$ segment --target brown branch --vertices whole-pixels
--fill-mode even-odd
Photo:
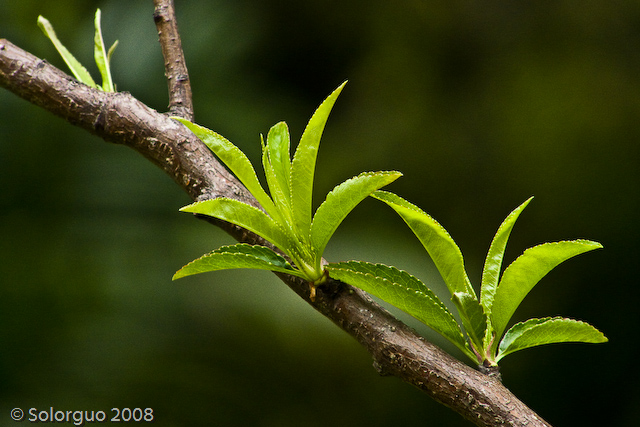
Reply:
[[[146,106],[127,93],[107,93],[92,89],[78,82],[44,61],[22,50],[4,39],[0,39],[0,85],[19,96],[110,142],[130,146],[160,167],[196,201],[221,196],[231,197],[256,205],[255,201],[242,185],[222,166],[205,146],[183,126]],[[382,374],[396,376],[428,393],[436,400],[448,406],[479,426],[517,426],[540,427],[549,425],[521,402],[497,380],[467,366],[425,340],[374,302],[362,291],[337,281],[330,280],[319,289],[315,301],[310,301],[308,286],[304,280],[286,275],[278,276],[304,300],[355,338],[371,353],[376,369]],[[220,221],[213,221],[241,242],[265,244],[262,239],[242,229]]]
[[[189,77],[177,25],[173,0],[154,0],[155,9],[153,17],[155,21],[165,63],[165,75],[167,79],[169,90],[169,111],[171,115],[181,117],[193,121],[194,114],[192,102],[192,94]]]

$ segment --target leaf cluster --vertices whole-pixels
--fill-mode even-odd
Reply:
[[[207,254],[185,266],[175,274],[174,279],[198,273],[225,268],[250,268],[265,269],[287,273],[303,278],[310,283],[311,295],[314,299],[316,286],[322,283],[327,277],[322,255],[331,237],[345,217],[367,196],[401,176],[400,172],[365,172],[336,186],[312,216],[312,195],[315,166],[320,140],[331,110],[346,81],[334,91],[317,109],[306,126],[292,160],[290,153],[290,134],[285,122],[277,123],[268,131],[266,142],[262,136],[262,164],[266,178],[269,195],[258,180],[254,167],[244,153],[227,139],[212,131],[181,118],[176,118],[196,134],[237,177],[254,196],[262,208],[257,208],[236,200],[227,198],[218,198],[195,203],[184,207],[181,211],[210,216],[235,224],[253,232],[270,242],[291,260],[292,264],[267,247],[242,245],[229,246]]]
[[[250,230],[273,244],[281,253],[266,247],[240,244],[219,248],[187,264],[174,275],[174,279],[205,272],[233,268],[248,268],[269,270],[301,277],[309,282],[312,301],[317,287],[323,283],[327,275],[360,288],[407,312],[445,337],[473,361],[487,368],[495,368],[503,357],[518,350],[544,344],[564,342],[604,343],[608,339],[593,326],[580,321],[560,317],[533,319],[518,323],[506,330],[512,316],[524,298],[547,273],[569,258],[602,247],[599,243],[586,240],[576,240],[542,244],[528,249],[501,273],[507,241],[518,217],[533,198],[527,200],[507,216],[493,238],[484,265],[479,298],[466,273],[462,252],[444,227],[418,207],[397,195],[379,190],[402,175],[398,172],[365,172],[335,187],[312,216],[312,193],[315,164],[321,136],[329,114],[346,81],[332,93],[316,110],[305,129],[292,160],[290,156],[290,136],[286,123],[280,122],[269,130],[266,141],[262,138],[262,162],[269,193],[262,186],[250,161],[242,151],[219,134],[182,118],[176,118],[197,135],[240,180],[259,202],[262,210],[230,198],[218,198],[187,205],[182,211],[214,217]],[[444,303],[419,279],[395,267],[358,261],[323,263],[322,254],[331,237],[345,217],[365,198],[370,195],[391,207],[411,229],[425,248],[444,280],[461,321],[461,325]]]
[[[542,244],[528,249],[507,267],[501,277],[501,268],[508,238],[518,217],[532,199],[531,197],[509,214],[500,226],[491,243],[483,268],[480,297],[476,295],[465,270],[462,252],[446,230],[434,219],[415,205],[392,193],[377,191],[372,196],[394,209],[414,233],[427,251],[444,280],[462,322],[460,326],[450,311],[422,282],[405,272],[389,267],[361,262],[338,263],[328,265],[331,276],[366,290],[417,318],[448,339],[473,361],[486,367],[495,367],[503,357],[516,351],[538,345],[565,342],[580,342],[597,343],[606,342],[607,338],[593,326],[577,320],[558,317],[529,320],[515,324],[505,333],[506,328],[512,316],[525,297],[542,278],[559,264],[572,257],[602,247],[599,243],[586,240],[576,240]]]

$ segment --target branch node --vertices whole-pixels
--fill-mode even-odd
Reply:
[[[478,369],[481,373],[493,378],[494,378],[501,382],[502,380],[501,375],[499,370],[499,366],[495,365],[490,365],[480,364],[479,366],[478,364]]]

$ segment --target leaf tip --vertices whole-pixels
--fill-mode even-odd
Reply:
[[[181,212],[192,213],[195,206],[196,204],[197,206],[198,202],[181,207],[179,210]]]
[[[328,99],[333,97],[334,99],[337,98],[346,85],[348,81],[349,80],[346,80],[338,86],[329,96]]]

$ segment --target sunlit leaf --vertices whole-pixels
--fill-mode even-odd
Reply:
[[[39,16],[37,21],[38,25],[44,33],[51,41],[65,62],[76,79],[81,82],[93,88],[98,88],[98,86],[84,66],[77,60],[59,40],[52,26],[48,20],[42,16]]]
[[[100,9],[97,9],[94,22],[95,27],[94,48],[94,55],[96,64],[102,76],[102,89],[107,92],[114,92],[115,90],[111,75],[109,59],[115,48],[115,43],[110,49],[109,54],[107,54],[104,43],[101,30],[101,13]]]
[[[500,343],[496,362],[505,356],[516,351],[535,346],[554,343],[574,342],[595,343],[601,343],[609,341],[601,332],[589,324],[581,321],[558,317],[554,318],[534,319],[527,320],[526,322],[518,323],[509,329]]]
[[[345,82],[329,95],[313,114],[304,131],[293,158],[291,180],[291,191],[293,215],[296,226],[301,233],[306,234],[310,230],[312,214],[312,194],[316,159],[320,141],[327,119],[336,100],[346,83]]]
[[[278,183],[285,197],[288,206],[290,206],[291,169],[290,146],[290,137],[288,127],[285,122],[279,122],[270,129],[267,138],[268,156],[276,177]]]
[[[376,296],[411,315],[445,337],[460,349],[473,361],[477,360],[473,353],[468,347],[459,326],[451,313],[435,294],[418,279],[406,272],[385,265],[354,261],[330,264],[326,267],[331,277],[359,288]]]
[[[496,291],[491,311],[492,324],[497,336],[501,336],[513,314],[524,298],[530,291],[545,275],[562,262],[577,255],[602,247],[600,243],[584,240],[576,240],[542,244],[528,249],[512,263],[506,269]]]
[[[262,160],[263,168],[271,197],[277,212],[275,219],[285,227],[293,229],[293,220],[291,215],[290,204],[288,194],[289,190],[281,187],[281,183],[277,176],[276,172],[273,167],[269,158],[269,148],[264,142],[263,137],[261,134],[262,154]]]
[[[265,210],[269,215],[277,215],[275,206],[260,184],[255,171],[251,163],[244,153],[231,142],[217,133],[204,127],[200,126],[182,118],[176,117],[171,117],[183,123],[188,128],[201,140],[206,144],[209,148],[236,176],[251,193]]]
[[[426,249],[445,282],[452,295],[457,292],[463,292],[475,297],[475,293],[470,283],[465,270],[463,257],[459,248],[446,230],[434,219],[419,208],[402,198],[392,193],[383,191],[376,191],[371,196],[386,203],[397,212],[408,225]]]
[[[236,200],[227,198],[218,198],[190,204],[180,209],[182,211],[205,215],[223,220],[239,226],[251,231],[269,241],[285,252],[291,251],[293,245],[289,236],[274,220],[259,209]]]
[[[173,276],[173,280],[188,276],[212,271],[242,268],[268,270],[300,276],[304,276],[296,270],[282,257],[270,249],[262,246],[243,244],[229,246],[224,246],[189,263],[182,268]]]
[[[488,252],[483,269],[481,291],[481,303],[486,313],[490,315],[494,297],[499,281],[501,268],[507,242],[514,225],[520,214],[533,198],[531,197],[510,213],[500,226],[493,239]]]
[[[327,196],[325,200],[319,207],[314,216],[311,228],[311,243],[321,255],[331,237],[338,227],[349,213],[364,199],[374,191],[392,182],[401,176],[401,173],[393,171],[386,172],[369,172],[363,173],[342,183],[334,188]]]

